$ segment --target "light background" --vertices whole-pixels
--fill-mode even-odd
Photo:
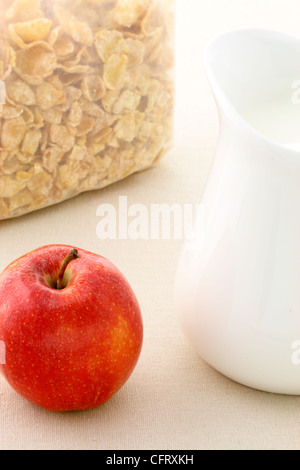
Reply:
[[[300,449],[300,397],[278,396],[249,389],[233,382],[213,370],[198,357],[183,336],[174,315],[173,304],[173,281],[182,241],[100,241],[96,235],[96,208],[103,203],[118,204],[118,195],[127,195],[129,204],[137,202],[149,206],[153,203],[199,203],[212,163],[218,132],[218,117],[212,94],[202,64],[203,47],[210,38],[226,30],[243,27],[267,27],[300,36],[300,0],[177,0],[177,59],[176,68],[177,98],[174,148],[154,169],[134,176],[103,190],[84,194],[70,201],[15,220],[0,222],[1,270],[15,258],[41,245],[56,243],[66,243],[99,253],[112,260],[125,274],[135,290],[143,312],[145,336],[142,354],[133,375],[123,389],[104,406],[87,412],[51,413],[34,406],[17,395],[1,377],[0,382],[0,449],[25,449],[116,450],[149,449],[163,450],[178,449]]]

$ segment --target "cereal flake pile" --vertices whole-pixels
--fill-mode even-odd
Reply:
[[[174,96],[172,75],[173,63],[173,33],[172,0],[0,0],[0,96],[3,100],[0,106],[0,219],[17,216],[61,201],[87,190],[100,188],[150,166],[168,149],[171,143]]]

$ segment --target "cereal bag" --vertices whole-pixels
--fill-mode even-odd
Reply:
[[[171,146],[174,104],[173,53],[174,0],[1,0],[0,9],[0,219],[15,217],[68,199],[84,191],[99,189],[124,178],[135,172],[150,168]]]

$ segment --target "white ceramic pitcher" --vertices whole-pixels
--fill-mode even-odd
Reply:
[[[300,106],[300,40],[278,32],[258,29],[243,29],[222,34],[208,44],[205,51],[205,67],[218,107],[220,122],[219,142],[211,174],[202,201],[192,236],[185,243],[179,263],[175,285],[175,305],[182,326],[187,336],[204,360],[220,372],[239,383],[265,391],[285,394],[300,395]]]

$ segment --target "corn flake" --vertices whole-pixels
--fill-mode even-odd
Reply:
[[[70,150],[73,146],[75,142],[75,141],[74,137],[70,134],[66,126],[53,124],[50,129],[50,141],[54,144],[56,144],[63,149],[68,150]]]
[[[150,84],[151,79],[150,74],[150,68],[147,64],[142,64],[135,67],[130,67],[126,72],[125,84],[124,87],[128,89],[134,90],[139,93],[143,96],[148,96],[148,92]]]
[[[139,65],[143,63],[145,54],[146,48],[145,44],[140,40],[129,38],[128,37],[125,41],[127,47],[128,65],[131,66]]]
[[[35,96],[34,92],[28,84],[21,80],[17,79],[7,84],[7,92],[10,98],[14,101],[23,104],[27,106],[30,106],[35,104]]]
[[[70,126],[72,127],[76,127],[80,125],[81,121],[82,121],[83,111],[78,101],[74,101],[72,105],[68,115],[66,119],[66,123]]]
[[[126,75],[125,75],[128,62],[128,57],[125,55],[112,54],[107,61],[104,66],[104,71],[103,76],[106,87],[111,90],[120,89],[123,87]]]
[[[34,130],[27,132],[24,138],[22,145],[22,152],[25,154],[35,155],[38,149],[39,144],[42,136],[42,134],[40,130]]]
[[[104,111],[103,110],[98,104],[90,102],[83,97],[81,97],[79,101],[79,103],[83,111],[88,115],[100,118],[104,115]]]
[[[75,41],[85,45],[90,46],[93,44],[93,32],[88,24],[79,20],[73,15],[69,11],[58,4],[54,5],[54,11],[57,19],[62,27],[66,33],[72,37]]]
[[[6,120],[17,118],[17,117],[22,115],[23,111],[23,108],[20,106],[15,106],[1,105],[0,108],[0,117],[1,117]]]
[[[91,74],[84,77],[81,84],[81,90],[84,96],[88,101],[93,102],[99,101],[104,95],[106,90],[105,87],[104,83],[101,77],[100,76]]]
[[[14,211],[18,209],[22,208],[31,204],[33,200],[33,196],[31,192],[26,188],[24,188],[16,194],[9,198],[9,211]]]
[[[139,112],[133,112],[135,113],[130,113],[119,119],[116,124],[114,129],[116,138],[122,140],[126,142],[132,142],[138,134],[139,130],[144,118],[144,114]]]
[[[26,187],[26,183],[17,181],[14,177],[5,175],[0,177],[0,198],[10,198],[14,196],[20,191]]]
[[[120,94],[120,91],[118,90],[108,90],[102,98],[101,102],[102,104],[103,109],[108,113],[110,113],[112,112],[112,108],[114,104],[117,100]]]
[[[49,173],[53,174],[56,170],[66,152],[64,149],[57,147],[51,147],[47,149],[44,151],[42,159],[43,166]]]
[[[164,25],[164,14],[162,6],[162,2],[159,0],[153,0],[150,5],[145,16],[141,22],[141,32],[147,36],[150,36],[156,32],[156,30],[162,28]]]
[[[58,26],[50,31],[48,38],[48,44],[54,49],[57,56],[62,59],[68,58],[75,50],[75,42],[66,34],[61,26]]]
[[[129,28],[135,23],[136,23],[141,16],[145,13],[148,5],[148,0],[119,0],[115,9],[114,10],[114,17],[118,24]]]
[[[43,120],[47,123],[55,124],[59,124],[62,122],[63,114],[61,110],[56,107],[54,107],[41,113],[41,116]]]
[[[14,24],[14,28],[16,33],[25,43],[29,43],[37,41],[41,41],[45,40],[48,36],[52,25],[52,21],[46,18],[40,18],[21,23]]]
[[[18,22],[27,21],[42,17],[44,16],[41,7],[41,0],[15,0],[11,6],[6,12],[5,19],[11,22]]]
[[[81,90],[76,87],[72,86],[68,86],[64,88],[65,100],[65,101],[61,106],[60,104],[60,109],[63,113],[64,112],[68,111],[74,102],[74,101],[78,101],[82,94]]]
[[[22,141],[26,131],[26,124],[23,118],[21,116],[11,119],[5,121],[2,127],[1,136],[1,144],[2,148],[7,149],[13,149],[18,148]]]
[[[61,36],[55,43],[53,47],[57,56],[60,58],[64,58],[68,57],[74,52],[75,48],[74,42],[67,36]]]
[[[114,30],[106,30],[104,29],[97,32],[95,36],[95,46],[98,54],[101,60],[105,62],[114,54],[120,55],[125,54],[129,51],[129,47],[127,46],[122,34],[118,31]]]
[[[126,90],[121,93],[121,94],[118,99],[114,104],[113,109],[113,113],[118,114],[126,114],[136,110],[138,107],[140,103],[141,99],[141,95],[134,91],[130,90]]]
[[[48,110],[56,105],[57,105],[65,101],[64,93],[59,89],[58,89],[48,82],[44,82],[36,88],[36,102],[39,108],[44,111]]]
[[[49,77],[54,71],[57,66],[56,60],[56,56],[52,48],[43,42],[39,42],[26,49],[18,50],[16,54],[16,66],[14,71],[30,85],[38,85],[42,83],[44,78]]]
[[[81,120],[78,126],[74,128],[75,127],[69,127],[69,131],[73,136],[80,137],[85,135],[91,132],[93,129],[96,123],[96,118],[88,115],[88,114],[83,113],[82,116]]]
[[[47,187],[49,189],[52,187],[53,181],[50,174],[44,169],[40,163],[35,163],[33,167],[33,173],[31,178],[30,179],[26,184],[27,188],[32,192],[35,191],[37,195],[38,188],[43,188]]]

